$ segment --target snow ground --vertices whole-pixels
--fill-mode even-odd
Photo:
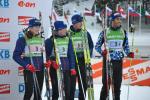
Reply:
[[[129,99],[128,100],[150,100],[150,87],[146,86],[129,86]],[[95,100],[99,100],[100,95],[100,91],[102,86],[101,84],[94,84],[94,92]],[[121,99],[119,100],[127,100],[128,87],[127,85],[122,85],[121,90]],[[44,96],[45,94],[45,88],[43,88],[42,96],[42,100],[46,100],[48,99]],[[110,95],[110,100],[112,100],[111,93]],[[75,100],[78,100],[76,97]],[[87,97],[86,100],[88,100]],[[60,98],[59,100],[61,100]]]

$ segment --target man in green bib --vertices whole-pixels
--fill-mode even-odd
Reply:
[[[67,29],[67,25],[62,21],[55,21],[54,24],[55,30],[53,30],[52,36],[45,41],[47,60],[52,63],[51,64],[50,66],[46,66],[50,68],[50,74],[52,85],[52,92],[53,90],[52,96],[52,100],[58,100],[58,96],[62,94],[63,94],[63,97],[65,93],[65,95],[64,100],[74,100],[74,96],[75,90],[76,89],[72,88],[76,79],[75,60],[73,49],[72,42],[68,36]],[[62,93],[58,95],[58,83],[63,86],[62,90],[60,90],[61,92]],[[57,69],[59,74],[57,75],[56,73]],[[63,82],[60,81],[61,79]],[[57,65],[59,66],[56,66]],[[58,81],[59,80],[59,83]]]
[[[79,100],[85,100],[86,93],[87,87],[87,82],[86,77],[87,79],[86,71],[85,56],[84,52],[85,48],[84,49],[85,45],[88,45],[89,48],[88,48],[90,52],[90,55],[92,55],[93,49],[93,42],[90,34],[87,30],[83,29],[82,30],[83,24],[83,17],[80,15],[76,14],[72,16],[71,21],[72,19],[72,24],[69,31],[70,36],[73,42],[74,52],[76,52],[76,54],[78,62],[77,64],[77,60],[76,63],[76,68],[77,74],[79,85]],[[78,71],[78,66],[79,64],[79,69]],[[84,42],[87,41],[86,43]]]
[[[108,79],[112,78],[111,84],[113,89],[113,94],[114,94],[113,98],[115,98],[112,100],[120,100],[120,91],[122,79],[122,63],[124,55],[124,51],[128,57],[134,58],[134,53],[129,51],[128,37],[126,31],[122,29],[121,24],[121,16],[119,13],[115,12],[111,15],[111,26],[105,30],[101,32],[98,38],[98,40],[95,47],[96,51],[100,53],[103,57],[103,63],[102,78],[102,82],[103,86],[102,87],[100,96],[100,100],[106,100],[107,97],[108,99],[109,91],[108,93],[110,86],[110,80]],[[104,43],[104,48],[102,51],[102,46]]]
[[[31,97],[34,92],[34,100],[41,100],[41,95],[43,83],[44,75],[44,70],[43,72],[44,66],[42,52],[42,39],[40,34],[41,23],[39,19],[34,18],[30,20],[29,21],[28,30],[26,31],[25,32],[23,37],[21,37],[17,40],[15,49],[13,53],[13,58],[15,62],[16,62],[24,68],[24,72],[23,70],[24,76],[25,88],[25,92],[23,100],[30,100]],[[37,78],[37,82],[35,83],[34,78],[35,78],[34,76],[35,74]],[[37,88],[35,84],[37,83]],[[39,91],[36,91],[37,90]]]

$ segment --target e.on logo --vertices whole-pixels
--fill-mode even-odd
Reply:
[[[9,75],[10,74],[10,70],[0,69],[0,75]]]
[[[10,21],[10,19],[8,18],[0,17],[0,23],[9,23]]]
[[[21,0],[21,1],[18,2],[18,6],[23,7],[31,8],[35,8],[35,3],[31,2],[26,2]]]

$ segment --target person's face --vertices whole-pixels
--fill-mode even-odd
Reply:
[[[119,27],[121,25],[121,21],[120,17],[118,17],[113,20],[115,21],[112,21],[112,27]]]
[[[82,28],[82,22],[79,22],[75,24],[72,26],[77,30]]]
[[[39,34],[40,28],[40,26],[34,26],[29,29],[33,34],[34,35],[35,35]]]
[[[58,30],[58,35],[61,36],[65,36],[67,32],[67,29],[65,27],[64,29]]]

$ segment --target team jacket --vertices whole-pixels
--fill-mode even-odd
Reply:
[[[63,70],[67,70],[74,69],[75,67],[75,58],[73,49],[72,42],[69,38],[68,36],[61,37],[57,35],[55,35],[56,44],[57,52],[55,53],[58,53],[60,58],[61,64],[61,66]],[[46,51],[47,59],[54,59],[55,61],[56,56],[55,58],[54,49],[54,45],[53,36],[52,36],[46,40],[45,43]]]
[[[13,58],[18,64],[22,66],[26,69],[26,67],[27,65],[32,63],[36,68],[38,70],[43,70],[44,66],[43,62],[43,58],[41,50],[42,46],[41,44],[42,42],[41,38],[37,37],[33,37],[32,39],[26,40],[25,37],[22,37],[18,39],[16,43],[16,46],[13,53]],[[21,57],[22,54],[25,54],[24,57]],[[30,51],[29,53],[29,49],[30,47]]]
[[[118,29],[108,28],[106,32],[106,43],[108,47],[111,60],[121,60],[124,56],[124,51],[126,55],[128,55],[130,51],[129,48],[129,46],[128,39],[126,31],[121,28]],[[103,31],[99,34],[98,41],[96,43],[95,47],[96,51],[100,53],[101,54],[102,54],[102,50],[101,48],[104,42],[104,31]]]
[[[78,58],[84,58],[84,53],[83,49],[84,51],[83,44],[84,43],[83,40],[84,39],[82,35],[85,34],[87,34],[88,44],[90,52],[91,57],[92,55],[93,49],[94,47],[92,39],[90,33],[86,31],[81,30],[83,29],[79,30],[76,30],[72,27],[74,26],[71,26],[69,32],[70,36],[73,40],[73,43],[77,53]]]

